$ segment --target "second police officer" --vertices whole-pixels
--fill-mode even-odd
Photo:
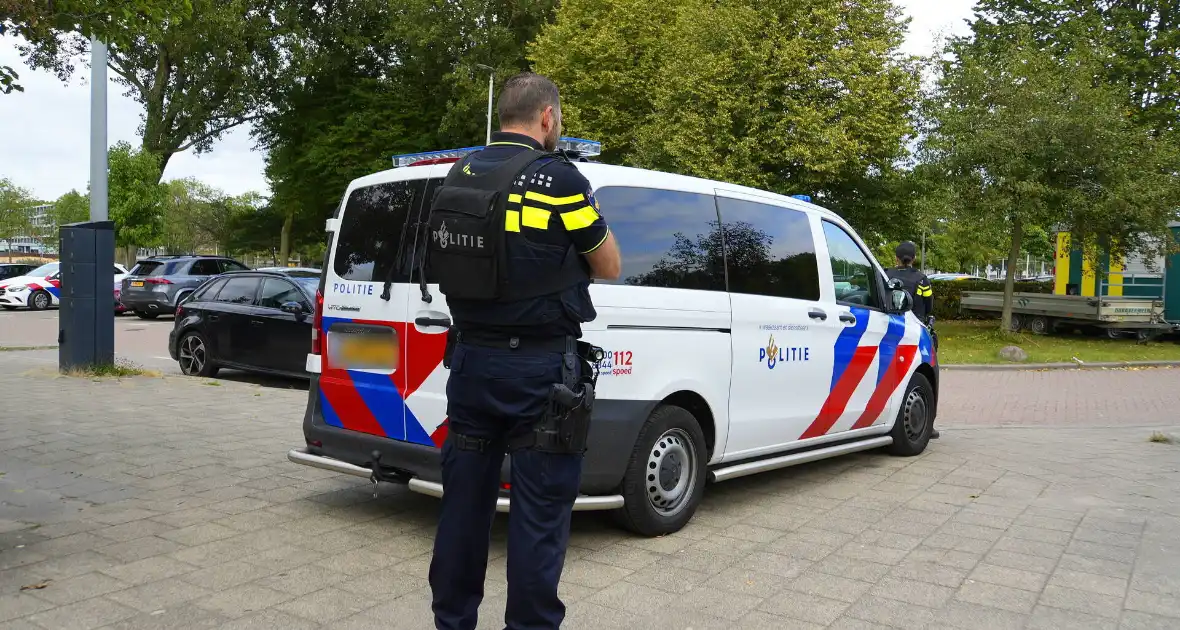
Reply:
[[[445,296],[453,320],[448,347],[447,409],[450,433],[441,450],[444,493],[429,576],[436,629],[474,630],[483,595],[492,526],[506,451],[511,456],[511,506],[508,523],[506,628],[512,630],[560,628],[566,612],[557,592],[568,543],[572,507],[580,487],[582,460],[592,401],[593,348],[581,341],[581,324],[597,317],[587,288],[593,278],[616,280],[622,271],[619,249],[592,194],[589,182],[566,157],[555,152],[562,128],[558,87],[544,76],[524,72],[505,82],[498,100],[499,129],[488,146],[456,162],[431,202],[427,272]]]
[[[933,310],[933,292],[932,285],[928,277],[920,270],[912,266],[917,255],[917,245],[911,241],[906,241],[899,244],[894,251],[897,264],[895,268],[887,270],[888,278],[901,280],[904,289],[913,296],[913,313],[922,324],[930,327]],[[932,428],[930,437],[936,440],[939,436],[938,429]]]

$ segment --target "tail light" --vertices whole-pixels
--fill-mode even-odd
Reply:
[[[322,353],[322,332],[323,296],[321,291],[317,289],[315,300],[315,305],[312,326],[312,354],[319,355]]]
[[[173,284],[165,278],[151,277],[144,280],[145,284],[158,285],[164,285]]]

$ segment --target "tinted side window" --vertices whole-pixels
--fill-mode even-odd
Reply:
[[[823,228],[829,251],[837,303],[881,308],[882,304],[878,291],[877,274],[865,253],[844,229],[830,222],[824,220]]]
[[[345,206],[336,247],[334,270],[341,278],[356,281],[384,281],[391,267],[397,263],[408,217],[416,215],[422,199],[423,179],[381,184],[355,189],[350,195]],[[399,267],[393,277],[393,282],[408,282],[408,267]]]
[[[246,266],[231,260],[222,259],[217,261],[221,271],[220,272],[247,270]]]
[[[716,208],[713,196],[686,192],[618,186],[607,186],[593,192],[623,254],[622,271],[619,282],[629,285],[725,291],[724,255]]]
[[[230,278],[217,294],[216,301],[220,302],[236,304],[251,304],[254,300],[255,294],[259,284],[260,278],[242,277],[240,278]]]
[[[725,232],[729,288],[730,292],[763,295],[814,301],[819,299],[818,265],[808,216],[804,212],[757,202],[721,197],[717,201]]]
[[[266,308],[279,309],[283,303],[292,302],[306,303],[303,293],[295,285],[285,280],[270,278],[263,279],[262,288],[258,297],[258,306]]]
[[[223,279],[217,279],[205,285],[196,292],[192,297],[192,301],[203,300],[209,300],[215,297],[227,281]]]
[[[217,275],[221,272],[215,260],[209,259],[194,260],[189,270],[189,275],[198,276],[208,276]]]

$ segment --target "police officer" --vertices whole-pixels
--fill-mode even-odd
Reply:
[[[449,433],[441,451],[444,492],[429,576],[436,628],[443,630],[475,629],[484,586],[492,525],[506,452],[511,456],[511,509],[508,515],[506,628],[514,630],[559,628],[566,612],[557,592],[568,542],[572,507],[580,487],[583,444],[571,446],[556,438],[552,423],[569,421],[550,400],[556,384],[575,385],[562,391],[584,393],[590,361],[573,360],[572,348],[585,349],[580,325],[597,317],[587,288],[592,278],[617,279],[621,271],[620,253],[587,180],[563,154],[554,153],[562,130],[559,94],[556,84],[542,76],[525,72],[507,80],[498,98],[499,130],[487,147],[456,162],[431,202],[428,274],[439,284],[453,318],[447,390]],[[586,412],[574,432],[585,438],[590,414]]]
[[[887,275],[892,279],[900,279],[904,289],[913,296],[913,313],[923,325],[929,325],[929,318],[933,311],[933,296],[932,285],[928,277],[921,271],[913,267],[913,263],[917,255],[917,246],[911,241],[906,241],[899,244],[895,249],[897,268],[887,270]],[[938,429],[932,428],[930,437],[936,440],[939,436]]]

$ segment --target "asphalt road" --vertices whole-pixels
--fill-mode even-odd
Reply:
[[[167,344],[169,332],[174,324],[171,316],[164,316],[152,321],[143,320],[133,315],[123,315],[115,317],[115,354],[145,368],[171,373],[180,373],[177,364],[169,356]],[[44,311],[0,311],[0,348],[25,347],[48,347],[57,345],[58,325],[58,309]],[[37,353],[41,356],[47,353]]]

